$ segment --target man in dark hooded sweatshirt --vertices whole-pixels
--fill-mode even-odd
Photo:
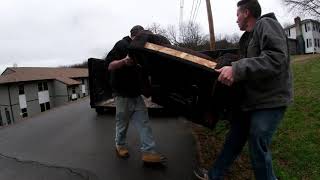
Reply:
[[[127,158],[129,155],[126,139],[127,130],[129,125],[130,120],[138,130],[141,143],[142,159],[144,162],[157,163],[164,161],[165,157],[155,150],[155,143],[149,121],[148,111],[144,101],[141,95],[142,93],[142,82],[141,67],[132,60],[128,55],[129,51],[128,48],[131,42],[140,32],[144,31],[144,27],[137,25],[130,30],[130,37],[128,36],[117,42],[113,48],[108,54],[106,58],[106,63],[110,76],[111,86],[115,97],[116,109],[116,132],[115,143],[117,155],[122,158]]]
[[[272,12],[261,17],[261,8],[257,0],[242,0],[237,3],[237,22],[240,30],[245,31],[240,40],[240,48],[242,59],[232,62],[232,66],[225,66],[217,70],[220,74],[217,80],[224,84],[230,86],[234,83],[239,83],[243,90],[241,105],[238,112],[234,112],[233,116],[230,122],[231,126],[223,148],[212,167],[209,171],[202,169],[195,170],[195,174],[199,179],[206,180],[211,180],[222,179],[229,168],[241,152],[246,142],[248,141],[249,153],[256,180],[275,180],[276,178],[273,170],[271,152],[269,148],[271,143],[272,137],[283,117],[287,106],[292,102],[292,78],[290,66],[290,59],[288,50],[287,39],[283,29]]]

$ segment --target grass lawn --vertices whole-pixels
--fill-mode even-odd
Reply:
[[[277,175],[279,175],[281,179],[320,179],[320,59],[318,56],[317,58],[313,58],[307,61],[299,62],[298,61],[293,63],[294,84],[294,104],[289,107],[284,120],[274,138],[272,149],[273,151],[274,163]]]
[[[292,66],[294,78],[294,103],[288,109],[284,119],[273,139],[272,147],[274,168],[278,177],[282,180],[310,180],[320,180],[320,57],[312,55],[309,58],[304,55],[302,61],[300,56],[294,56]],[[224,121],[220,121],[215,130],[211,131],[200,126],[194,125],[193,129],[195,133],[195,137],[198,139],[199,157],[201,165],[208,168],[214,160],[223,145],[224,137],[228,129],[227,125]],[[248,151],[246,147],[245,150],[232,168],[230,174],[226,179],[254,179],[252,173],[248,156]]]

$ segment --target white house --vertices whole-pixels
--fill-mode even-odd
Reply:
[[[310,19],[306,19],[302,21],[301,21],[300,17],[296,17],[295,20],[295,24],[292,25],[285,28],[284,29],[286,34],[289,39],[292,39],[297,40],[297,51],[300,51],[299,50],[304,53],[320,53],[320,24],[318,21]]]

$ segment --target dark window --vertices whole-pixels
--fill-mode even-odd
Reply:
[[[45,110],[45,104],[43,102],[41,105],[40,103],[41,112],[44,112]]]
[[[24,85],[22,84],[21,83],[18,87],[19,91],[19,95],[25,94],[24,89]]]
[[[47,82],[43,82],[43,86],[44,88],[42,89],[47,90],[48,90],[48,87]]]
[[[38,89],[39,93],[41,91],[43,91],[43,89],[42,82],[38,83]]]
[[[307,49],[309,46],[309,39],[306,39],[307,44],[306,42]]]
[[[307,32],[307,24],[305,24],[305,32]]]
[[[288,35],[291,36],[290,29],[288,29]]]
[[[50,102],[48,102],[40,104],[41,112],[43,112],[50,109],[51,107],[50,106]]]
[[[72,87],[72,94],[75,94],[76,92],[75,87]]]
[[[83,97],[85,97],[85,95],[87,94],[83,93]]]
[[[85,82],[83,78],[82,80],[82,84],[85,84]]]
[[[47,102],[45,103],[46,109],[47,110],[51,109],[50,108],[50,102]]]
[[[48,90],[48,87],[47,82],[39,82],[38,85],[38,90],[39,92],[42,91]]]
[[[8,124],[9,124],[13,123],[11,122],[11,118],[9,110],[6,108],[5,111],[6,116]]]
[[[22,110],[21,108],[22,117],[28,117],[27,108],[23,108]]]
[[[1,113],[1,108],[0,110],[0,126],[3,126],[2,116]]]

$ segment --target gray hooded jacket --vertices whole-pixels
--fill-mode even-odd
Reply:
[[[272,12],[258,18],[252,33],[245,32],[240,41],[240,48],[243,58],[238,61],[232,63],[234,81],[243,85],[244,91],[244,95],[241,104],[243,111],[286,106],[292,101],[292,77],[290,65],[290,56],[288,50],[287,39],[283,29]]]

